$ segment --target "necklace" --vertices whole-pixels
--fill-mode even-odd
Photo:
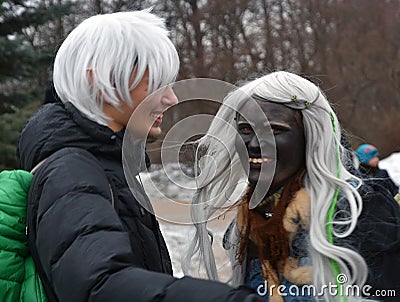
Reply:
[[[282,188],[278,190],[278,191],[271,195],[267,197],[257,206],[256,211],[262,215],[265,219],[268,219],[272,217],[274,213],[274,210],[280,199],[282,194],[283,188]]]

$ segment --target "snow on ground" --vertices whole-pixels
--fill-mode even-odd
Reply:
[[[170,253],[175,277],[183,277],[181,265],[181,260],[185,256],[191,241],[195,232],[195,228],[191,223],[189,212],[189,203],[192,198],[195,191],[195,182],[192,176],[193,172],[190,167],[180,166],[177,164],[167,164],[162,167],[159,165],[152,165],[149,171],[140,174],[140,178],[148,196],[152,204]],[[209,223],[209,229],[213,234],[213,247],[221,281],[227,281],[230,275],[230,266],[227,253],[222,247],[222,240],[224,232],[234,216],[234,212],[229,212],[214,220]],[[191,270],[191,276],[206,278],[205,272],[198,269],[199,265],[199,259],[195,256]]]
[[[379,168],[387,170],[388,174],[398,187],[400,187],[400,152],[396,152],[398,153],[392,153],[390,156],[380,160],[379,164]]]
[[[171,257],[174,274],[174,276],[179,277],[183,276],[181,265],[182,257],[186,255],[188,248],[195,231],[193,226],[172,224],[170,223],[160,222],[160,227],[165,239]],[[227,252],[222,247],[222,239],[224,232],[221,228],[220,230],[213,231],[214,238],[214,242],[213,246],[217,264],[219,276],[221,281],[227,281],[229,278],[231,273],[229,259]],[[199,256],[193,258],[193,263],[190,274],[195,277],[206,278],[205,271],[199,267]]]
[[[155,164],[153,164],[150,168],[148,172],[139,174],[147,194],[151,200],[177,200],[189,202],[192,198],[195,191],[195,183],[194,178],[190,176],[193,175],[193,170],[191,167],[177,164],[168,164],[163,166]]]

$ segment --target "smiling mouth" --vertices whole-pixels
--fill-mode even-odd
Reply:
[[[150,116],[154,119],[162,119],[163,115],[163,113],[151,113]]]
[[[270,158],[249,158],[249,163],[256,164],[260,164],[268,162],[272,162],[274,160]]]
[[[159,127],[162,122],[163,113],[158,112],[154,112],[150,114],[150,116],[153,120],[153,127]]]

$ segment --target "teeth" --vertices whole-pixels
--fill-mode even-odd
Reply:
[[[154,113],[150,114],[151,117],[155,119],[160,118],[162,118],[163,114],[155,114]]]
[[[264,162],[269,162],[273,160],[269,158],[249,158],[249,162],[252,163],[258,163],[260,164]]]

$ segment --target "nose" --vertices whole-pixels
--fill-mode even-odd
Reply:
[[[175,94],[173,90],[169,85],[164,91],[161,100],[161,104],[165,106],[166,108],[172,106],[176,105],[178,102],[177,96]]]
[[[251,155],[259,155],[261,152],[261,150],[260,146],[259,141],[256,135],[253,135],[250,141],[248,142],[247,147],[250,156]]]
[[[247,148],[250,155],[259,156],[263,155],[264,156],[270,157],[271,155],[271,150],[275,150],[275,144],[274,135],[270,134],[261,133],[259,138],[256,134],[252,136],[251,140],[247,143]]]

